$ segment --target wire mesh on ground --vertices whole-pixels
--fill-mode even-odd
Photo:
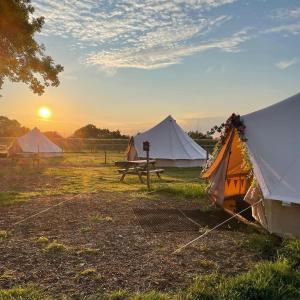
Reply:
[[[212,227],[219,223],[227,218],[226,214],[222,211],[209,211],[203,212],[198,209],[188,210],[182,210],[175,208],[146,209],[146,208],[134,208],[133,210],[136,217],[140,225],[145,232],[172,232],[193,231],[198,232],[202,228],[208,227]],[[233,221],[227,224],[222,227],[223,230],[230,230],[239,228],[241,225],[237,220],[231,220]]]

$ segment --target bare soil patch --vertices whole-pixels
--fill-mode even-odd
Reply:
[[[9,232],[9,236],[0,242],[0,288],[7,288],[17,284],[35,283],[41,286],[49,293],[55,295],[66,295],[70,297],[97,294],[120,289],[131,291],[143,291],[153,289],[164,291],[175,291],[186,287],[196,274],[205,274],[218,270],[226,274],[235,274],[246,270],[252,262],[258,259],[257,253],[242,248],[238,242],[249,233],[247,227],[235,220],[209,235],[177,255],[171,254],[178,247],[196,237],[205,230],[229,217],[220,210],[201,211],[200,203],[194,200],[173,198],[169,196],[162,196],[157,199],[150,199],[139,197],[129,197],[127,193],[100,192],[96,194],[86,194],[38,198],[18,206],[0,207],[0,228]],[[133,210],[162,210],[162,209],[188,211],[193,212],[188,216],[201,225],[199,229],[187,230],[144,230]],[[65,203],[14,226],[14,224],[39,211],[44,210],[68,199]],[[164,227],[164,218],[159,220]],[[182,218],[179,222],[188,220]],[[52,250],[48,251],[49,246]]]

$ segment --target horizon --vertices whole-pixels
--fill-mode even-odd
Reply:
[[[193,130],[204,132],[223,121],[233,112],[243,115],[261,109],[298,93],[299,61],[300,7],[298,1],[266,1],[215,0],[170,2],[166,1],[119,1],[112,2],[84,0],[72,4],[69,0],[60,1],[33,0],[32,4],[36,9],[35,16],[45,16],[45,24],[37,39],[45,45],[47,54],[51,55],[55,62],[64,65],[65,71],[60,75],[61,85],[56,88],[48,88],[42,96],[35,95],[23,84],[5,82],[1,92],[0,107],[1,115],[17,120],[23,125],[30,128],[37,127],[44,131],[57,131],[63,136],[70,136],[76,129],[91,123],[101,128],[118,129],[124,134],[132,135],[152,127],[169,115],[173,116],[186,131]],[[38,117],[38,110],[42,107],[49,107],[53,115],[47,119]]]

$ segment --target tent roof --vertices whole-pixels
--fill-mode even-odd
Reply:
[[[150,141],[150,157],[154,158],[163,159],[171,159],[175,160],[180,159],[192,160],[201,159],[206,159],[206,151],[188,136],[172,117],[168,115],[168,117],[158,124],[149,130],[143,133],[139,134],[134,137],[134,144],[137,151],[139,157],[144,157],[145,153],[142,148],[143,141]]]
[[[243,116],[242,118],[246,126],[246,130],[247,144],[255,175],[262,189],[265,198],[269,199],[286,201],[289,202],[300,203],[300,141],[299,137],[300,123],[300,93],[281,102],[266,108]]]
[[[42,134],[38,128],[33,128],[33,129],[24,135],[18,138],[17,137],[17,142],[23,152],[34,153],[40,152],[41,153],[55,153],[62,152],[62,149],[55,144],[51,141],[43,134]]]

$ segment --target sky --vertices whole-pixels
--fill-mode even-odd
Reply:
[[[32,0],[36,16],[45,16],[45,24],[41,33],[36,36],[37,40],[45,45],[47,54],[51,55],[57,63],[62,64],[66,70],[60,75],[61,85],[57,88],[48,88],[43,96],[34,95],[24,84],[6,82],[1,91],[0,114],[16,119],[28,127],[38,126],[41,130],[55,130],[66,136],[70,135],[74,130],[89,123],[111,129],[120,129],[122,133],[133,134],[145,130],[171,114],[185,130],[199,130],[204,132],[214,125],[220,123],[233,112],[245,114],[275,103],[299,92],[300,64],[300,0],[172,0]],[[39,119],[37,112],[40,106],[48,106],[52,111],[52,117],[47,120]]]

